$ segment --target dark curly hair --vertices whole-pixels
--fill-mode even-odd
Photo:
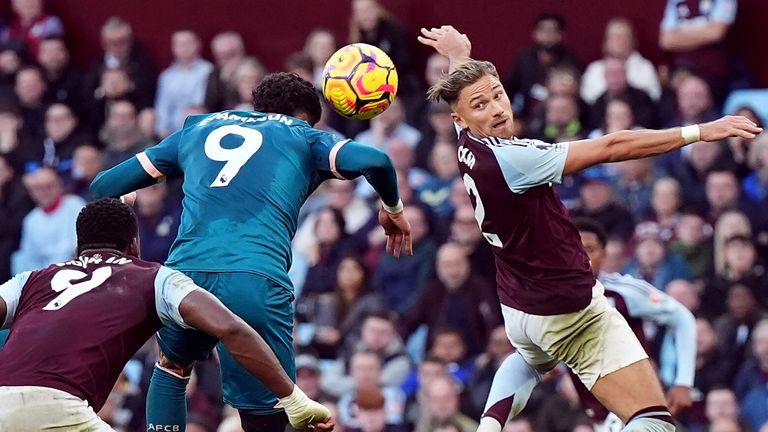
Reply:
[[[607,234],[604,228],[601,223],[594,219],[583,217],[575,218],[573,221],[577,228],[581,232],[591,233],[596,236],[601,247],[605,247],[607,243]]]
[[[277,113],[292,116],[304,114],[308,117],[308,123],[313,126],[319,121],[321,114],[321,107],[319,98],[313,85],[294,73],[281,72],[268,74],[252,92],[254,110],[266,113]]]
[[[88,203],[80,212],[76,220],[77,247],[79,251],[100,248],[110,248],[125,252],[137,234],[137,221],[133,210],[127,205],[116,199],[110,198],[104,198]]]

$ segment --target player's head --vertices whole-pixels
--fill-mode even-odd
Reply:
[[[312,126],[319,121],[322,111],[320,101],[316,90],[312,84],[294,73],[281,72],[268,74],[252,92],[254,110],[266,113],[277,113],[292,116],[306,121]]]
[[[605,254],[605,248],[607,241],[607,236],[605,231],[601,224],[593,219],[585,218],[577,218],[574,222],[580,234],[582,244],[589,257],[591,263],[592,269],[595,274],[599,273]]]
[[[129,206],[116,199],[104,198],[89,203],[80,211],[76,222],[77,244],[77,253],[92,249],[106,248],[118,250],[132,256],[138,256],[138,236],[136,216]]]
[[[474,134],[481,137],[491,136],[505,138],[511,138],[514,132],[513,114],[509,98],[500,81],[495,67],[491,62],[471,60],[457,66],[454,71],[428,89],[427,98],[432,101],[446,101],[452,108],[452,116],[455,122],[463,129],[468,129]]]

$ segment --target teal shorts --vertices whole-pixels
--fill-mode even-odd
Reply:
[[[292,335],[294,311],[292,291],[263,276],[246,272],[231,273],[185,272],[196,284],[212,293],[229,309],[255,329],[272,349],[289,377],[295,381],[295,364]],[[183,365],[208,358],[214,346],[220,355],[224,401],[235,408],[253,415],[263,415],[279,412],[274,407],[277,403],[277,399],[268,388],[242,368],[231,356],[222,344],[208,335],[195,330],[184,329],[176,325],[170,325],[162,328],[158,333],[158,342],[163,353],[168,359]]]

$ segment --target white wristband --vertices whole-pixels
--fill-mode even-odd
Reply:
[[[383,209],[389,213],[399,213],[403,211],[404,205],[401,199],[399,199],[397,204],[394,206],[389,206],[385,203],[382,200],[382,205]]]
[[[686,126],[681,127],[681,135],[684,140],[686,145],[696,142],[701,141],[700,132],[700,128],[698,124]]]

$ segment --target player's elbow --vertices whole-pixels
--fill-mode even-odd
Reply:
[[[232,342],[245,337],[249,332],[249,328],[245,322],[233,315],[218,323],[214,336],[220,340],[226,345],[228,345]]]

